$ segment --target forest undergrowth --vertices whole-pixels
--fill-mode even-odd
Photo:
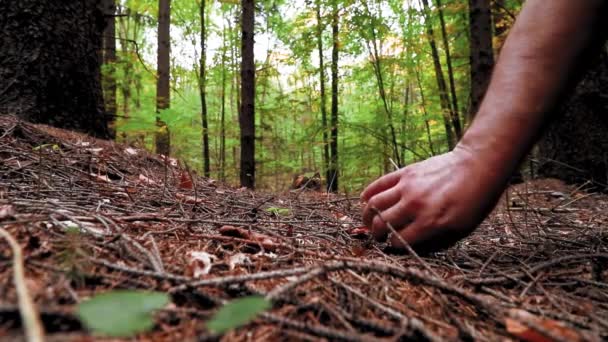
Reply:
[[[139,149],[41,125],[31,125],[3,115],[0,126],[0,227],[17,240],[23,252],[26,284],[49,340],[88,340],[97,338],[85,329],[75,313],[76,305],[94,294],[117,289],[153,290],[170,294],[170,303],[156,313],[154,329],[136,336],[140,340],[351,340],[465,340],[598,341],[608,338],[608,231],[608,196],[586,191],[586,185],[572,186],[550,179],[533,180],[509,188],[492,214],[473,235],[446,251],[425,257],[391,252],[385,244],[373,241],[361,223],[359,199],[300,190],[274,194],[234,188],[194,174],[176,160],[164,158]],[[265,296],[273,306],[250,323],[220,336],[207,331],[206,322],[225,301],[251,295]],[[0,252],[0,337],[9,339],[24,336],[13,278],[12,251],[3,240]]]

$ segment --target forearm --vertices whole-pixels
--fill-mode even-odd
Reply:
[[[458,145],[457,149],[468,151],[480,161],[493,175],[495,180],[504,183],[533,144],[544,123],[553,113],[564,92],[575,79],[576,71],[590,52],[602,41],[597,37],[604,32],[600,22],[606,11],[606,1],[596,0],[575,1],[569,0],[528,0],[510,33],[496,66],[487,92],[474,121]]]

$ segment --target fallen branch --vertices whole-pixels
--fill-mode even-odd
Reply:
[[[13,276],[19,303],[19,309],[26,337],[26,341],[31,342],[40,342],[44,341],[44,331],[35,307],[29,293],[25,280],[24,262],[21,247],[13,237],[4,229],[0,227],[0,235],[6,239],[13,253]]]

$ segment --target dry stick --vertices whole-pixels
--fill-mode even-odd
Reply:
[[[267,300],[273,301],[277,299],[282,295],[287,292],[291,290],[300,284],[304,283],[328,272],[323,266],[320,267],[316,268],[294,280],[287,283],[281,286],[278,286],[267,294],[266,297]]]
[[[280,326],[313,334],[316,336],[327,338],[331,340],[354,341],[378,341],[378,339],[368,337],[364,335],[350,333],[333,329],[323,326],[317,325],[313,325],[281,317],[268,312],[260,313],[260,317],[267,321],[278,324]]]
[[[405,240],[396,230],[392,225],[392,224],[385,220],[382,216],[380,211],[376,207],[371,207],[371,210],[375,212],[378,216],[386,225],[389,229],[393,235],[397,236],[398,240],[403,244],[408,252],[431,274],[436,277],[440,278],[438,274],[433,270],[431,268],[412,248],[409,243],[405,241]]]
[[[229,285],[227,284],[243,283],[249,281],[260,280],[292,276],[297,275],[311,271],[315,267],[311,266],[299,267],[287,269],[282,269],[251,274],[232,276],[226,276],[200,280],[177,286],[170,289],[169,292],[173,293],[183,291],[190,287],[210,286]]]
[[[27,342],[40,342],[44,341],[44,332],[35,307],[28,291],[25,280],[24,262],[21,247],[13,237],[4,229],[0,227],[0,235],[7,240],[13,253],[13,265],[14,271],[13,276],[19,303],[19,309],[25,332]]]
[[[343,283],[335,282],[337,281],[332,280],[333,283],[342,287],[346,290],[352,293],[358,297],[369,303],[370,305],[379,310],[398,320],[406,325],[406,328],[410,328],[415,331],[421,334],[429,341],[442,341],[443,339],[427,329],[422,322],[415,318],[410,318],[398,311],[397,311],[390,307],[382,304],[365,295],[356,289],[349,286]]]
[[[173,274],[169,273],[143,270],[136,269],[131,267],[114,264],[105,260],[94,258],[83,254],[81,255],[85,257],[90,261],[97,264],[119,271],[131,274],[143,276],[147,276],[159,279],[168,280],[172,280],[182,282],[189,282],[193,281],[193,278],[186,277]]]
[[[150,236],[150,238],[152,245],[153,256],[156,258],[158,265],[160,268],[160,269],[156,271],[160,271],[162,273],[166,272],[165,271],[165,270],[161,256],[157,245],[155,240],[153,236]]]

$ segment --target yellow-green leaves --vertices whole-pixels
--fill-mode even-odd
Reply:
[[[287,208],[271,207],[266,209],[267,212],[274,214],[278,216],[287,216],[290,214],[290,210]]]

